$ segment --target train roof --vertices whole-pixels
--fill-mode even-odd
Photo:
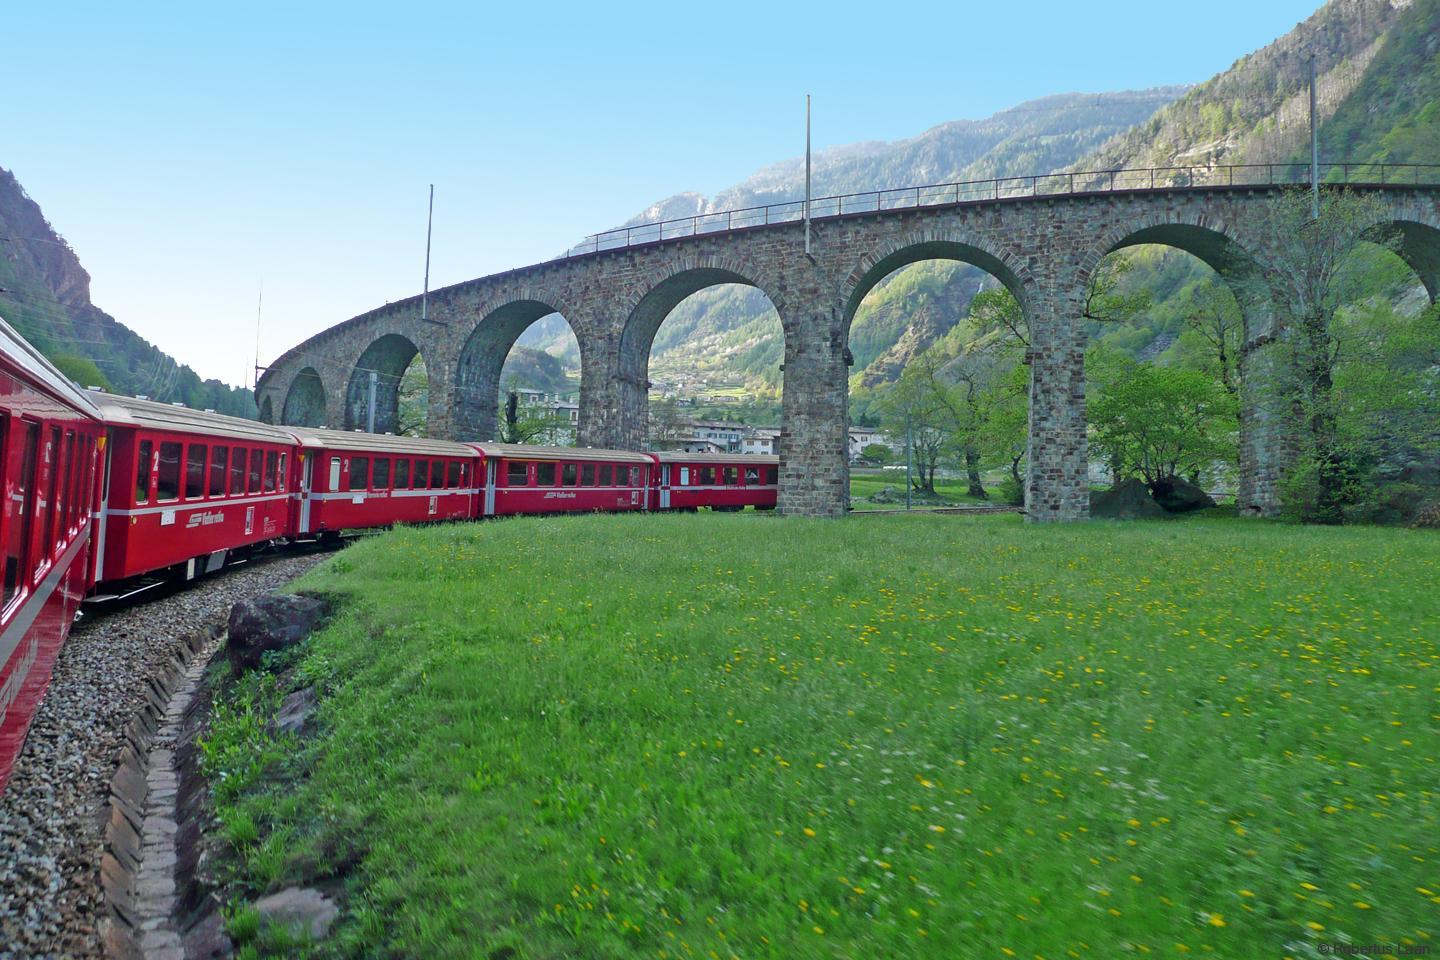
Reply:
[[[624,450],[584,447],[564,447],[498,443],[475,443],[470,444],[488,457],[516,459],[592,460],[616,462],[653,463],[651,457],[647,454]]]
[[[243,418],[192,409],[181,405],[104,393],[92,394],[106,423],[145,429],[172,431],[201,435],[216,436],[253,442],[292,444],[294,437],[282,428]]]
[[[776,455],[724,453],[713,453],[678,451],[658,451],[655,455],[663,462],[695,463],[744,464],[778,465],[780,458]]]
[[[283,428],[293,434],[304,447],[310,448],[420,456],[436,456],[474,458],[476,453],[469,445],[434,439],[308,427],[288,426]]]
[[[27,341],[10,325],[0,318],[0,352],[37,386],[41,387],[59,399],[74,406],[87,415],[99,420],[100,412],[92,398],[77,387],[31,344]]]

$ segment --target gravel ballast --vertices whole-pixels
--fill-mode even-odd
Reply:
[[[155,674],[181,639],[227,613],[235,602],[279,589],[322,559],[313,555],[268,560],[232,570],[164,598],[85,620],[75,628],[59,655],[49,688],[39,708],[7,788],[0,798],[0,959],[100,956],[96,926],[104,908],[98,873],[102,844],[102,817],[125,727],[144,702],[146,680]]]

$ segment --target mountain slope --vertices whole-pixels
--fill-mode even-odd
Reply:
[[[1317,112],[1323,129],[1367,79],[1382,76],[1398,80],[1390,57],[1375,62],[1381,50],[1423,28],[1432,3],[1403,0],[1332,0],[1281,38],[1236,62],[1230,69],[1197,86],[1145,122],[1121,134],[1076,164],[1076,169],[1280,162],[1308,158],[1308,57],[1315,55],[1317,71]],[[1387,113],[1396,105],[1372,99],[1367,108]],[[1428,36],[1433,46],[1433,23]]]
[[[0,245],[0,315],[81,385],[107,386],[120,394],[143,394],[162,402],[181,401],[192,407],[251,417],[256,411],[249,391],[230,387],[217,380],[202,381],[190,367],[183,366],[90,302],[90,277],[74,253],[44,217],[38,205],[28,197],[14,175],[0,167]]]

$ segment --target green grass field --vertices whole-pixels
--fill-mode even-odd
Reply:
[[[1437,635],[1440,631],[1440,538],[1413,530],[1302,528],[1232,520],[1027,527],[1016,517],[905,516],[853,523],[707,515],[544,518],[395,531],[339,553],[299,585],[348,597],[339,616],[292,659],[280,687],[320,686],[320,733],[302,742],[274,738],[262,721],[283,690],[253,675],[231,690],[205,749],[225,831],[236,852],[236,901],[298,881],[343,889],[347,912],[320,955],[461,957],[1110,958],[1126,956],[1313,957],[1325,942],[1432,944],[1440,907]],[[231,930],[254,937],[255,914],[236,905]],[[262,933],[242,953],[292,949]]]

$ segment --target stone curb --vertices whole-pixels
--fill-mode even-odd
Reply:
[[[219,645],[224,631],[224,616],[217,616],[202,630],[187,636],[175,648],[164,666],[148,680],[144,705],[124,730],[124,742],[110,786],[109,807],[101,812],[105,835],[99,873],[105,900],[105,911],[97,926],[104,956],[113,960],[184,959],[180,938],[169,926],[175,899],[176,823],[174,816],[178,784],[174,766],[174,745],[196,684]],[[168,741],[163,748],[156,741]]]

